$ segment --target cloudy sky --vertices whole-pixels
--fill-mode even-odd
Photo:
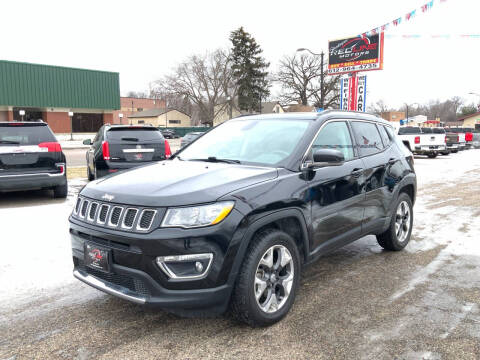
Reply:
[[[327,49],[328,40],[352,36],[379,26],[423,5],[428,0],[375,0],[311,1],[263,0],[148,1],[144,0],[128,1],[85,0],[81,1],[28,1],[17,0],[0,2],[1,59],[105,70],[120,72],[121,94],[131,90],[140,91],[148,89],[148,84],[170,71],[173,66],[192,54],[230,45],[228,39],[230,31],[242,26],[255,37],[264,51],[264,55],[271,64],[271,71],[275,71],[280,58],[300,47],[307,47],[316,52]],[[414,19],[388,31],[385,46],[385,70],[369,72],[367,102],[372,103],[382,98],[389,106],[399,106],[404,103],[425,102],[431,99],[445,99],[455,95],[464,97],[468,101],[479,101],[480,97],[468,95],[469,91],[480,93],[480,38],[458,38],[463,34],[480,34],[478,19],[480,12],[480,0],[435,0],[435,6],[425,14],[419,12]],[[423,37],[416,39],[406,39],[401,36],[417,33]],[[431,35],[450,35],[450,38],[431,39]]]

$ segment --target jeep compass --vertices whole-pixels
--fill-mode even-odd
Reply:
[[[413,206],[416,194],[416,180],[412,155],[398,138],[391,124],[372,115],[352,112],[327,111],[320,113],[277,114],[246,116],[232,119],[214,128],[167,160],[133,169],[91,182],[80,192],[69,221],[75,277],[104,292],[136,303],[159,307],[175,313],[188,315],[222,313],[228,309],[239,319],[253,326],[266,326],[281,320],[292,307],[299,287],[302,268],[323,255],[369,234],[376,235],[380,246],[387,250],[400,251],[409,243],[413,221]]]

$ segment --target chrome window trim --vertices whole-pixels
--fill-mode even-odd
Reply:
[[[99,210],[98,209],[98,214],[96,218],[96,223],[101,225],[105,225],[105,224],[109,218],[110,205],[106,204],[101,204]],[[103,207],[106,206],[107,208],[107,213],[105,219],[105,221],[100,221],[100,215],[102,207]]]
[[[138,208],[134,208],[130,207],[131,208],[125,208],[124,214],[123,218],[121,222],[121,228],[124,229],[128,230],[133,228],[136,219],[139,212]],[[133,210],[135,211],[135,215],[133,219],[132,226],[129,227],[125,225],[125,222],[126,216],[129,210]]]
[[[94,201],[91,201],[88,208],[86,216],[86,220],[90,222],[94,222],[95,221],[98,210],[98,207],[99,203]],[[96,208],[95,213],[93,218],[90,218],[90,214],[91,208],[93,204],[97,204],[97,210]]]
[[[117,226],[121,223],[122,217],[123,212],[124,208],[120,206],[114,206],[112,209],[108,218],[108,226],[111,227],[119,227]],[[117,224],[116,225],[111,222],[112,217],[113,213],[116,208],[119,208],[120,210],[119,219]]]
[[[157,210],[151,209],[143,209],[140,214],[138,222],[136,228],[137,231],[148,231],[151,227],[154,221],[155,217],[157,213]],[[149,228],[143,228],[140,226],[140,222],[145,211],[153,211],[154,215],[153,213],[152,219],[148,227]]]

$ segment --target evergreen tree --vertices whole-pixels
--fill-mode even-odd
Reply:
[[[248,33],[244,31],[243,26],[231,33],[230,40],[233,46],[232,51],[232,68],[234,77],[238,87],[238,103],[240,110],[252,112],[257,111],[261,112],[261,102],[270,94],[269,89],[270,85],[267,78],[269,65],[261,55],[262,50],[253,37]]]

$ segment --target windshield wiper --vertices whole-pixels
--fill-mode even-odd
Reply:
[[[225,159],[214,157],[215,156],[211,156],[205,159],[189,159],[187,160],[194,161],[201,161],[222,163],[237,164],[241,164],[241,161],[233,159]]]
[[[139,140],[138,138],[130,137],[122,137],[121,140],[129,141],[133,141],[138,142]]]
[[[20,144],[20,142],[14,141],[4,140],[0,140],[0,143],[3,144],[12,144],[16,145]]]

